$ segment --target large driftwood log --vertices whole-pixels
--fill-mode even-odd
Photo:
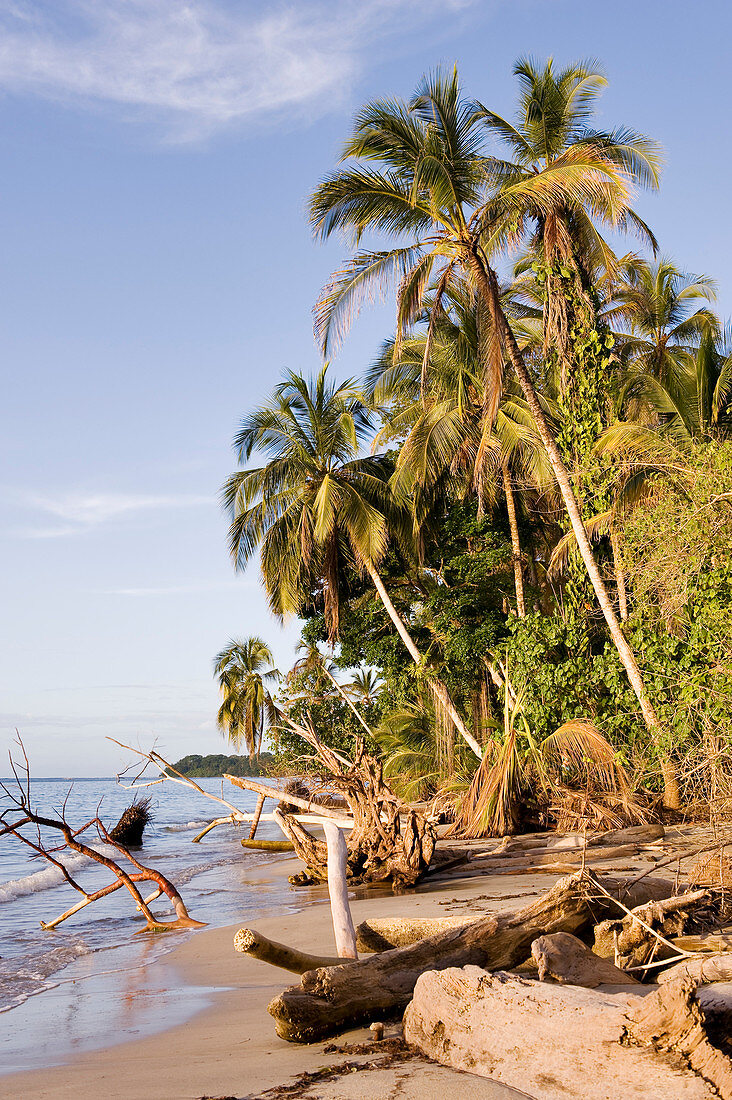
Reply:
[[[475,966],[424,973],[419,979],[404,1019],[405,1040],[438,1062],[507,1084],[538,1100],[617,1100],[707,1100],[715,1094],[708,1085],[678,1062],[658,1057],[649,1047],[629,1047],[623,1043],[629,1021],[642,999],[625,993],[607,994],[574,986],[537,983],[503,973],[487,973]]]
[[[353,827],[347,839],[347,878],[351,884],[390,882],[396,892],[415,884],[429,868],[435,845],[434,827],[420,814],[404,806],[384,780],[381,762],[366,753],[362,742],[358,741],[354,761],[348,761],[321,742],[312,728],[299,727],[291,724],[301,736],[316,749],[319,761],[329,772],[327,784],[345,798],[353,818]],[[294,885],[305,885],[327,881],[327,844],[313,835],[291,816],[278,809],[274,816],[293,844],[297,855],[306,865],[306,871],[289,879]]]
[[[234,936],[234,947],[236,951],[256,959],[295,973],[301,974],[319,967],[340,966],[340,959],[336,957],[327,957],[310,954],[269,939],[253,929],[240,928]]]
[[[369,952],[381,952],[412,944],[443,931],[464,926],[472,922],[474,918],[450,916],[438,918],[407,918],[401,917],[380,919],[374,918],[362,922],[356,929],[357,946],[359,950]]]
[[[532,943],[531,954],[537,965],[539,981],[544,981],[548,978],[558,982],[590,988],[595,988],[601,985],[627,984],[638,985],[636,979],[615,966],[612,962],[593,953],[581,940],[569,933],[559,932],[539,937]]]
[[[531,904],[518,911],[488,915],[461,927],[446,930],[408,946],[389,951],[338,968],[323,968],[304,974],[299,985],[286,990],[268,1006],[279,1035],[291,1041],[309,1043],[335,1034],[348,1027],[392,1015],[403,1009],[410,999],[418,976],[425,971],[472,964],[489,969],[508,969],[521,963],[529,956],[532,941],[541,935],[559,931],[577,932],[587,927],[612,904],[606,898],[592,892],[592,876],[586,872],[558,881],[552,889]],[[625,890],[626,881],[602,876],[604,890],[616,896]],[[671,883],[643,882],[656,898],[660,891],[672,892]],[[639,901],[643,897],[636,892],[633,897]]]

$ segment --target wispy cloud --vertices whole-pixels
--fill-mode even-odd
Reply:
[[[50,524],[34,524],[20,529],[15,533],[22,537],[39,539],[64,537],[85,532],[136,513],[196,507],[207,505],[213,506],[215,502],[212,497],[191,494],[169,495],[106,493],[67,493],[54,496],[30,492],[18,497],[16,501],[25,510],[54,521]]]
[[[468,6],[470,0],[302,0],[297,4],[243,0],[0,0],[0,89],[86,105],[105,103],[156,116],[167,124],[169,134],[180,140],[194,139],[231,124],[257,120],[274,112],[325,111],[340,101],[363,66],[369,45],[405,30],[415,17],[422,28],[428,19]]]

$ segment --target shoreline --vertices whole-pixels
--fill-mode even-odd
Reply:
[[[148,992],[165,987],[189,1010],[185,1019],[161,1023],[141,1035],[141,1009],[155,1017],[155,1004],[145,1004],[146,986],[138,982],[126,993],[132,1022],[127,1036],[111,1045],[102,1031],[96,1049],[67,1049],[63,1062],[0,1076],[0,1100],[29,1096],[43,1100],[78,1100],[78,1096],[104,1096],[106,1100],[137,1100],[151,1094],[158,1100],[186,1100],[205,1096],[251,1098],[297,1077],[350,1059],[323,1049],[333,1044],[295,1045],[278,1038],[266,1006],[272,998],[297,980],[296,976],[234,952],[232,941],[239,924],[196,932],[156,962],[145,975]],[[382,892],[356,896],[351,902],[355,924],[370,916],[441,916],[457,911],[478,915],[483,909],[510,909],[553,885],[557,874],[522,876],[475,876],[430,882],[403,896]],[[396,1075],[400,1077],[400,1097],[444,1099],[446,1079],[454,1084],[455,1072],[418,1059],[398,1068],[369,1071],[367,1083],[358,1072],[333,1084],[334,1093],[319,1085],[315,1097],[371,1097],[390,1096]],[[326,886],[310,888],[299,910],[258,919],[255,925],[263,934],[315,953],[333,952],[333,936]],[[496,1100],[523,1095],[496,1082],[460,1074],[461,1095],[467,1098],[490,1097]],[[300,864],[289,859],[265,866],[256,875],[284,877]],[[120,996],[120,976],[104,992],[98,990],[100,1027],[104,1027],[103,1002]],[[338,1045],[370,1041],[369,1029],[361,1028],[339,1036]]]

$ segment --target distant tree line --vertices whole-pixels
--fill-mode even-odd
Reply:
[[[210,777],[219,777],[226,773],[240,777],[268,775],[275,756],[269,753],[265,752],[260,754],[258,759],[251,762],[249,758],[236,755],[212,754],[204,756],[197,754],[190,754],[177,761],[173,766],[177,771],[186,776],[201,778]]]

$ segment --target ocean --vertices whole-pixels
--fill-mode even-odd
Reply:
[[[88,906],[52,931],[42,931],[41,922],[53,919],[82,898],[64,880],[61,873],[12,836],[0,837],[0,1013],[10,1013],[32,997],[42,997],[65,981],[92,978],[101,971],[120,970],[132,962],[139,965],[142,940],[146,965],[177,945],[189,932],[134,937],[144,922],[125,888]],[[134,853],[141,862],[158,869],[176,885],[193,917],[216,927],[299,908],[302,903],[284,881],[257,879],[256,888],[248,883],[248,871],[284,857],[242,849],[240,842],[250,827],[218,826],[197,845],[190,841],[209,821],[227,812],[190,788],[166,782],[142,792],[152,797],[153,822],[146,828],[143,847]],[[98,814],[110,829],[134,796],[111,779],[50,779],[33,780],[33,803],[37,810],[57,817],[65,800],[67,820],[76,827]],[[68,849],[59,857],[84,888],[91,892],[113,879],[109,870]],[[244,811],[253,811],[257,796],[226,784],[222,796]],[[271,822],[262,822],[256,835],[263,839],[282,839],[279,829]],[[222,781],[216,779],[196,780],[207,792],[222,795]],[[164,919],[174,915],[164,896],[150,907]],[[102,847],[93,829],[87,835],[94,847]],[[0,808],[5,809],[8,799],[0,790]],[[144,894],[152,891],[154,884],[144,883]]]

